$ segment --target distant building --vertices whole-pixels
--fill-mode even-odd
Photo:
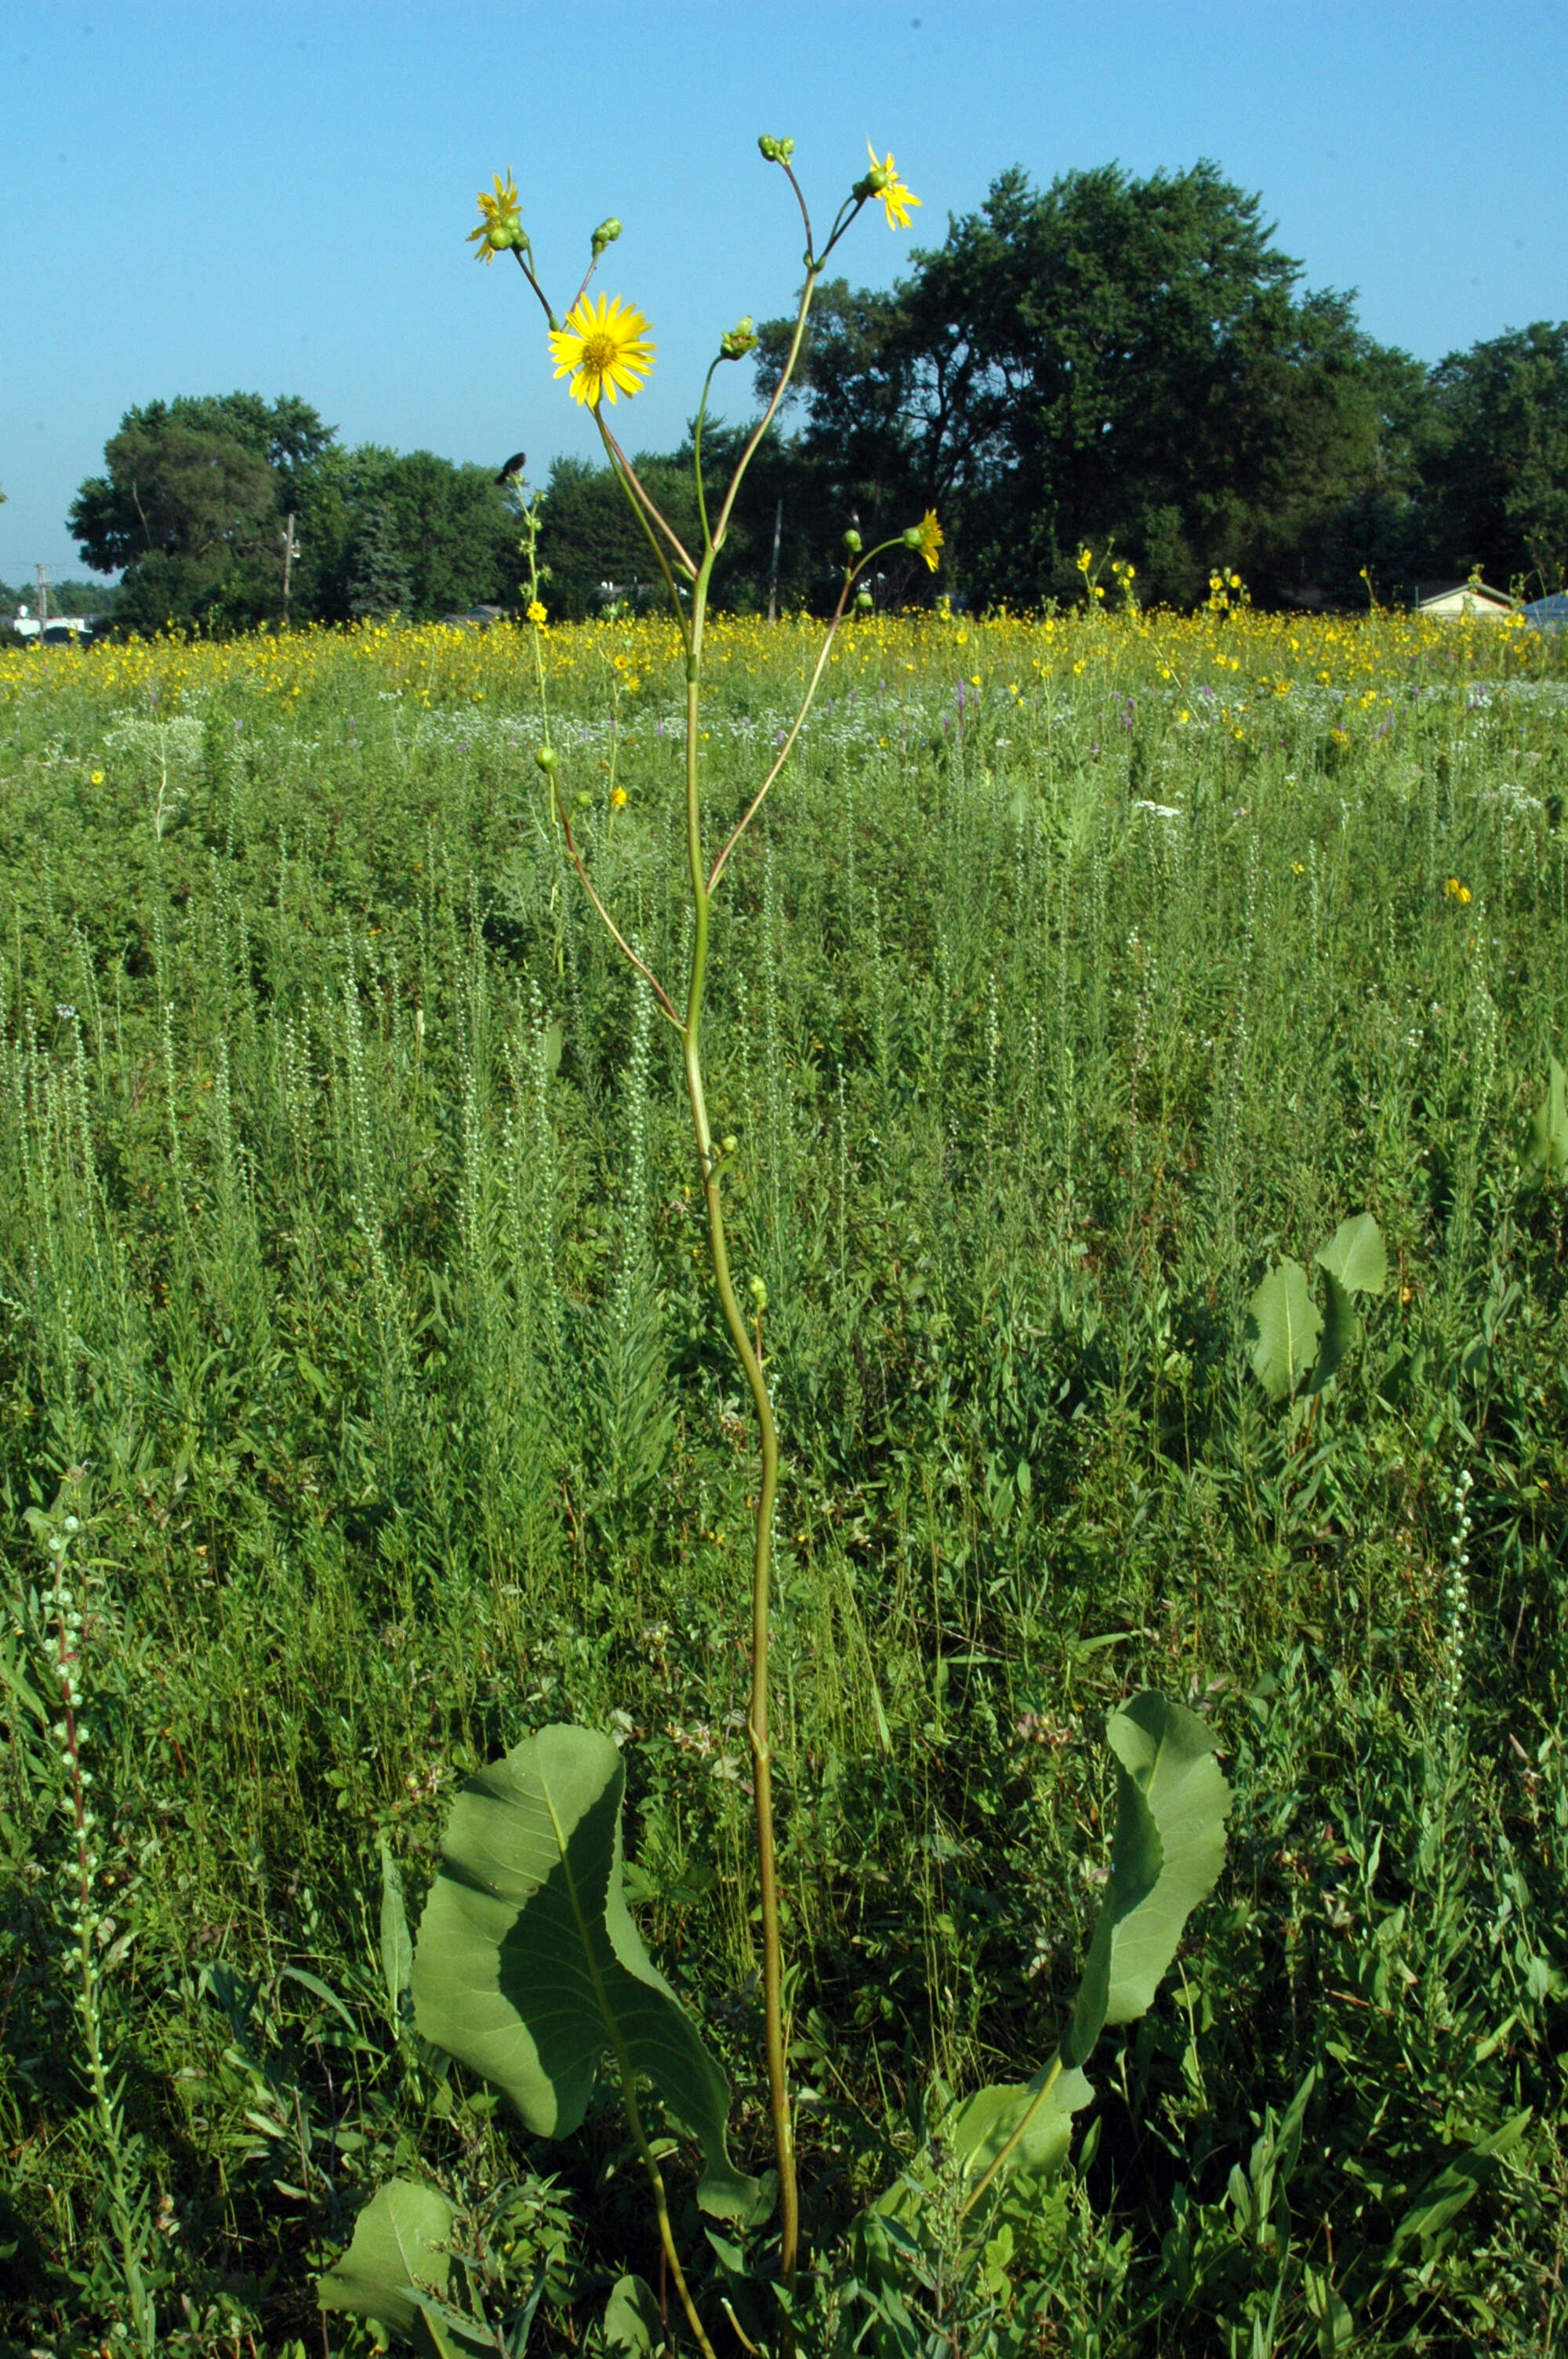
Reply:
[[[52,647],[71,644],[84,636],[91,636],[94,618],[82,615],[51,615],[42,624],[27,606],[22,605],[10,624],[14,632],[26,641],[38,641],[41,636],[42,644]]]
[[[1535,627],[1563,630],[1568,627],[1568,592],[1560,591],[1526,604],[1522,611],[1525,621]]]
[[[1432,619],[1486,620],[1502,621],[1515,611],[1511,599],[1473,580],[1416,584],[1416,612]]]

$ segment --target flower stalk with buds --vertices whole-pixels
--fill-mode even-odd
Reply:
[[[126,2136],[121,2105],[106,2062],[99,1940],[106,1926],[98,1906],[101,1846],[84,1684],[86,1620],[81,1573],[72,1576],[71,1551],[81,1544],[82,1524],[77,1513],[29,1516],[43,1539],[50,1576],[44,1598],[57,1716],[50,1724],[64,1777],[60,1804],[67,1846],[59,1867],[63,1921],[76,1957],[75,2006],[81,2033],[92,2115],[105,2166],[104,2207],[118,2256],[134,2346],[148,2355],[159,2348],[156,2308],[145,2272],[147,2206],[133,2190],[136,2142]],[[75,1495],[70,1484],[62,1498]]]
[[[729,536],[741,484],[799,366],[814,298],[830,255],[863,209],[880,201],[891,227],[905,227],[917,199],[872,147],[871,170],[851,188],[820,243],[793,166],[794,141],[765,136],[757,143],[763,159],[783,170],[798,207],[806,238],[804,283],[779,378],[723,489],[712,502],[703,471],[703,437],[714,376],[724,364],[747,359],[759,342],[750,315],[721,335],[703,386],[693,433],[698,534],[688,548],[643,484],[606,413],[641,390],[656,360],[649,320],[622,297],[589,296],[589,281],[622,225],[611,219],[592,234],[587,273],[564,315],[553,309],[524,234],[512,176],[480,199],[481,225],[471,234],[484,257],[510,249],[544,312],[556,375],[593,418],[608,462],[652,550],[680,638],[686,683],[684,854],[692,912],[687,974],[667,985],[636,951],[601,897],[573,829],[572,810],[594,798],[573,790],[548,730],[542,656],[538,663],[541,738],[535,757],[547,790],[550,819],[596,912],[678,1037],[716,1291],[729,1338],[753,1405],[759,1451],[750,1604],[752,1679],[747,1721],[753,1779],[769,2107],[779,2184],[779,2277],[787,2297],[796,2279],[800,2233],[790,2097],[769,1696],[769,1633],[773,1516],[781,1467],[780,1442],[762,1347],[766,1284],[752,1278],[744,1305],[732,1276],[721,1188],[738,1142],[712,1136],[703,1060],[703,1032],[713,906],[729,865],[786,764],[817,691],[845,616],[866,602],[865,573],[884,550],[903,548],[935,571],[943,537],[935,512],[867,552],[858,533],[846,534],[840,590],[795,717],[741,816],[716,844],[709,840],[701,767],[701,714],[705,646],[715,565]],[[537,654],[545,618],[538,594],[536,510],[524,508],[531,620]],[[662,2205],[659,2222],[678,2288],[684,2288]],[[688,2317],[705,2351],[708,2342],[687,2303]]]

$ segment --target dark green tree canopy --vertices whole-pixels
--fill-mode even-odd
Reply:
[[[1462,575],[1479,564],[1501,588],[1521,576],[1538,594],[1568,583],[1568,322],[1539,322],[1449,355],[1432,373],[1432,399],[1422,447],[1422,536],[1436,560],[1433,571]]]
[[[1203,161],[1186,171],[1135,180],[1116,165],[1064,175],[1040,192],[1016,169],[999,178],[979,212],[952,222],[942,247],[915,255],[914,274],[888,296],[825,287],[807,358],[800,444],[875,531],[892,530],[935,505],[947,524],[959,579],[975,598],[1028,603],[1071,590],[1077,547],[1112,540],[1138,561],[1151,592],[1182,601],[1199,595],[1211,563],[1239,564],[1279,593],[1334,517],[1388,459],[1388,437],[1422,373],[1360,333],[1348,295],[1299,292],[1300,265],[1276,246],[1260,204]],[[770,382],[779,355],[780,324],[770,323],[758,383]]]
[[[125,569],[120,611],[135,627],[156,628],[168,619],[211,627],[241,626],[269,618],[281,598],[283,549],[279,527],[287,496],[330,443],[331,433],[308,404],[289,397],[269,405],[258,396],[242,394],[155,402],[128,411],[105,448],[105,473],[82,484],[67,516],[87,562],[100,571]]]
[[[483,601],[512,602],[517,595],[517,531],[504,497],[486,468],[456,465],[427,451],[399,453],[373,444],[346,451],[308,402],[242,394],[155,402],[128,411],[105,449],[105,471],[81,485],[67,518],[88,563],[102,571],[124,569],[116,614],[133,629],[157,629],[167,621],[214,631],[276,621],[283,612],[284,527],[292,514],[299,555],[292,569],[289,611],[296,620],[337,620],[396,612],[419,620]]]

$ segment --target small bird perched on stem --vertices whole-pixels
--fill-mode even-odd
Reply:
[[[518,451],[506,462],[494,479],[498,485],[504,486],[514,479],[522,475],[525,465],[526,456],[525,451]]]

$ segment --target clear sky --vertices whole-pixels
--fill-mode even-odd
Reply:
[[[1563,0],[0,0],[0,149],[6,164],[0,252],[0,577],[15,582],[38,561],[81,571],[63,516],[127,406],[184,392],[299,393],[350,442],[371,440],[496,464],[522,446],[536,476],[554,451],[592,449],[591,430],[551,377],[538,315],[514,265],[477,267],[464,241],[477,186],[514,165],[546,283],[570,297],[592,225],[612,212],[627,224],[600,281],[652,316],[660,364],[622,428],[633,449],[677,440],[717,335],[743,311],[774,316],[793,297],[801,244],[784,183],[757,158],[758,132],[794,136],[801,178],[822,217],[864,165],[870,136],[925,201],[909,236],[864,215],[842,258],[852,279],[882,284],[1014,163],[1038,180],[1116,158],[1136,175],[1209,158],[1264,203],[1311,285],[1357,288],[1365,328],[1428,359],[1534,319],[1568,317],[1568,249],[1561,201],[1568,148],[1568,6]]]

